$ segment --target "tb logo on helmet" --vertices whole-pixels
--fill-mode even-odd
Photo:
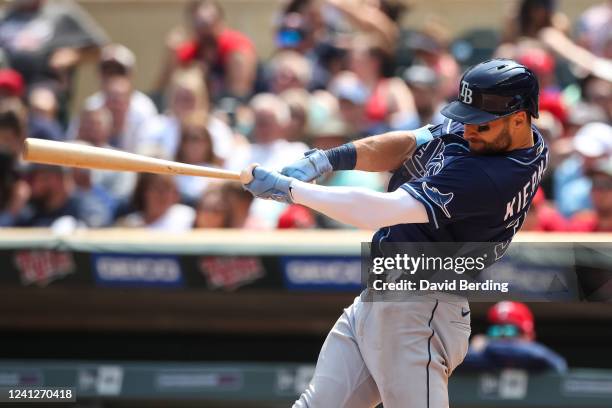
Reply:
[[[464,81],[461,81],[461,89],[460,93],[461,101],[467,104],[471,104],[472,102],[472,91],[473,90],[469,89],[469,85],[468,82]]]

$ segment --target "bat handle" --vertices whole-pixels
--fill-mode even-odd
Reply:
[[[242,170],[240,174],[240,180],[243,185],[249,184],[253,179],[253,170],[260,164],[256,163],[253,163]]]

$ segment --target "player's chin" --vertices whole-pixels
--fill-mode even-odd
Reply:
[[[480,140],[472,139],[468,139],[468,142],[470,150],[475,153],[479,153],[481,151],[486,148],[485,143],[484,143]]]
[[[469,147],[471,152],[476,154],[483,155],[492,155],[499,154],[499,150],[489,144],[479,140],[475,140],[473,141],[469,141]]]

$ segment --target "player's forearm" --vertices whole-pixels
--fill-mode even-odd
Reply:
[[[291,182],[291,195],[295,203],[304,205],[343,223],[365,229],[376,229],[392,225],[410,223],[428,223],[428,215],[423,205],[401,189],[391,193],[382,193],[362,188],[348,187],[329,187],[306,183],[295,180]]]
[[[357,153],[357,157],[355,170],[369,171],[371,172],[392,171],[400,167],[412,154],[416,147],[416,140],[413,132],[407,131],[394,131],[365,138],[354,142]]]

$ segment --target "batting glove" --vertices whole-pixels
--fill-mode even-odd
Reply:
[[[305,157],[288,166],[284,167],[281,171],[281,174],[306,182],[309,182],[333,170],[332,166],[327,156],[322,150],[316,149],[312,149],[304,153]]]
[[[292,179],[270,170],[257,166],[252,171],[253,180],[242,186],[254,196],[263,199],[270,199],[285,203],[292,203],[293,201],[289,192],[289,189]]]

